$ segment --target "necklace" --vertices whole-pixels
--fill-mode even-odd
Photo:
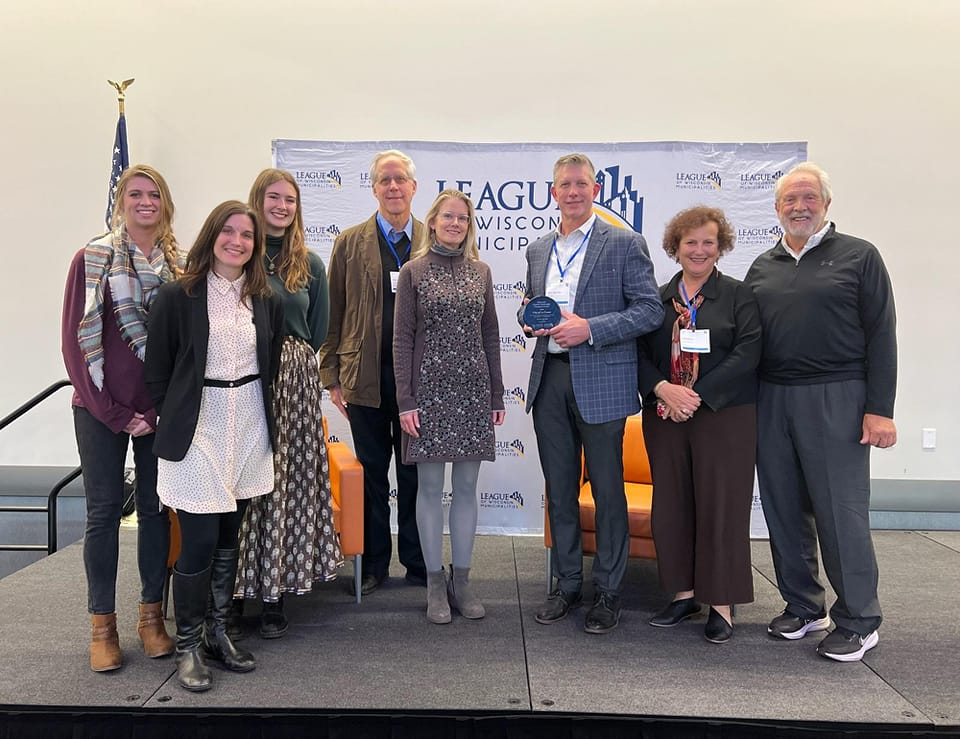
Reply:
[[[275,260],[275,258],[271,258],[270,255],[265,253],[265,258],[267,262],[266,269],[267,275],[271,276],[275,275],[277,271]]]

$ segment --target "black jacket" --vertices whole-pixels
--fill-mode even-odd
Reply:
[[[757,393],[757,368],[761,353],[761,329],[758,307],[748,286],[715,270],[700,290],[705,299],[697,314],[697,329],[710,329],[711,351],[700,355],[698,380],[692,388],[713,411],[732,406],[755,403]],[[672,299],[679,298],[680,272],[659,289],[664,308],[664,319],[660,328],[638,339],[639,357],[639,390],[644,399],[644,407],[651,408],[657,406],[653,388],[662,380],[670,381],[672,327],[677,318]]]
[[[207,281],[204,277],[194,287],[194,295],[188,295],[180,281],[162,285],[150,310],[145,361],[145,382],[159,415],[153,450],[158,457],[171,461],[182,461],[192,442],[199,416],[206,364],[209,333],[207,301]],[[278,371],[283,328],[283,311],[281,303],[273,298],[253,297],[253,319],[256,329],[257,356],[266,418],[272,445],[276,446],[275,420],[273,414],[272,383]]]

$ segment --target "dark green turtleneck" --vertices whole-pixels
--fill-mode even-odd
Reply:
[[[285,317],[285,334],[301,338],[308,342],[316,353],[326,336],[329,319],[329,307],[328,286],[325,268],[321,258],[315,252],[308,252],[309,266],[311,277],[307,285],[295,293],[291,293],[287,290],[279,273],[268,276],[269,283],[275,295],[279,296],[283,304]],[[266,240],[266,254],[279,267],[279,256],[283,238],[267,235]],[[264,262],[269,267],[269,259]]]

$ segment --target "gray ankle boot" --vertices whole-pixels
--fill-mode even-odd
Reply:
[[[468,583],[470,568],[461,568],[450,565],[451,575],[448,585],[448,595],[450,607],[458,610],[462,616],[468,619],[482,619],[485,615],[485,610],[483,605],[473,593]]]
[[[446,571],[442,569],[435,572],[427,572],[427,619],[436,624],[445,624],[451,622],[451,612],[447,597]]]

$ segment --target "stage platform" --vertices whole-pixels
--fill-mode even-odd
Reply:
[[[79,542],[0,581],[0,737],[169,736],[491,737],[593,737],[638,736],[688,737],[960,735],[960,532],[875,532],[885,618],[878,645],[862,663],[838,664],[816,656],[817,634],[793,643],[768,638],[765,625],[781,608],[766,542],[753,544],[756,602],[738,608],[734,638],[723,646],[704,641],[702,617],[669,630],[651,628],[646,621],[666,600],[657,585],[656,562],[632,560],[625,580],[621,627],[606,636],[587,635],[582,629],[584,607],[551,627],[537,624],[532,615],[544,596],[544,552],[541,538],[478,536],[473,581],[487,608],[486,619],[472,622],[455,615],[452,625],[436,626],[424,620],[425,589],[406,584],[397,566],[392,579],[357,606],[338,582],[324,584],[310,596],[287,599],[291,628],[284,639],[264,642],[255,633],[257,607],[248,608],[250,632],[244,643],[258,658],[257,670],[244,676],[214,669],[214,688],[194,695],[177,686],[173,657],[150,661],[142,655],[136,633],[135,532],[122,531],[118,610],[124,667],[113,673],[93,674],[87,664],[89,629]]]

